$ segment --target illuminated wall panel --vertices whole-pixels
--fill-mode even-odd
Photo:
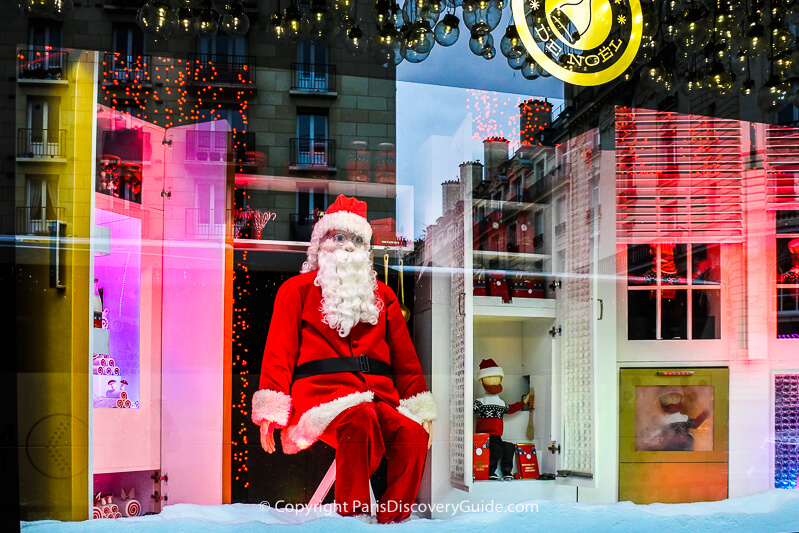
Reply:
[[[799,471],[799,374],[777,374],[775,380],[775,488],[796,488]]]

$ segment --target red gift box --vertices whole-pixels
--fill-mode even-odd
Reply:
[[[486,276],[485,271],[480,270],[474,274],[473,289],[473,296],[487,296],[487,289]]]
[[[473,435],[473,480],[488,480],[489,472],[488,473],[489,461],[489,447],[488,442],[490,434],[485,433],[478,433]]]
[[[510,237],[511,245],[516,252],[520,253],[535,254],[535,249],[534,239],[535,233],[534,228],[531,222],[531,215],[528,213],[519,213],[516,217],[515,223],[511,226],[511,233]]]
[[[490,220],[485,225],[484,237],[485,249],[489,251],[502,252],[507,252],[508,248],[507,243],[507,228],[505,223],[501,221],[502,213],[496,210],[489,215]]]
[[[517,468],[520,479],[535,479],[539,478],[539,470],[537,456],[535,446],[533,443],[516,443],[516,448]]]
[[[502,298],[503,303],[509,303],[511,300],[509,285],[504,277],[503,273],[495,273],[490,275],[488,286],[488,292],[490,296],[498,296]]]
[[[370,222],[373,233],[373,246],[404,246],[406,243],[404,238],[396,233],[396,220],[392,218],[386,218],[382,219],[377,219]]]

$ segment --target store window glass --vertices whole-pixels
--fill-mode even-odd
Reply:
[[[679,339],[719,339],[721,330],[721,246],[717,244],[686,244],[659,243],[651,244],[627,245],[628,273],[627,277],[628,301],[628,340]]]

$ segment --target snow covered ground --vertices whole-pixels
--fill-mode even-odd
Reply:
[[[316,532],[333,533],[351,533],[384,530],[414,533],[489,531],[498,532],[554,531],[561,532],[592,531],[598,533],[607,531],[659,533],[663,532],[700,531],[704,533],[727,532],[799,532],[799,490],[782,490],[774,489],[749,496],[709,503],[636,505],[628,502],[599,505],[557,503],[546,501],[529,501],[522,512],[455,512],[451,518],[434,520],[414,518],[402,524],[386,526],[365,523],[353,518],[341,518],[328,509],[277,510],[256,505],[235,504],[214,506],[180,504],[168,506],[159,515],[111,520],[96,520],[85,522],[40,521],[22,523],[23,533],[60,533],[85,532],[136,533],[143,532],[174,533],[244,533],[269,531],[292,533]]]

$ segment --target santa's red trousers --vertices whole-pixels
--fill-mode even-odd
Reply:
[[[382,401],[375,401],[354,406],[342,412],[329,425],[320,439],[336,448],[335,500],[339,514],[346,515],[370,514],[370,496],[369,479],[378,467],[383,456],[387,458],[387,489],[377,506],[377,518],[379,523],[399,522],[408,517],[418,492],[427,451],[428,434],[420,424],[401,414],[394,408]]]

